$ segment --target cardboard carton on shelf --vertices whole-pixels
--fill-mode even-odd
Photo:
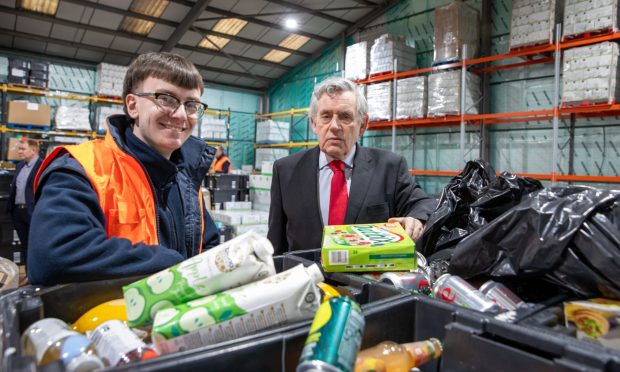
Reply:
[[[9,160],[21,160],[18,156],[18,148],[20,140],[20,138],[18,137],[10,137],[12,138],[8,138],[7,147],[7,155],[6,159]]]
[[[31,125],[36,126],[49,127],[51,118],[51,107],[45,104],[41,104],[24,101],[10,101],[8,109],[8,124],[14,124]]]

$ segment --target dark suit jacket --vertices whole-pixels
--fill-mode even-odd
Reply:
[[[358,144],[354,160],[345,224],[386,222],[390,217],[400,217],[409,216],[425,221],[437,205],[437,200],[428,197],[414,181],[402,156],[383,150],[363,147]],[[276,254],[295,250],[321,248],[323,227],[318,194],[318,162],[320,149],[316,147],[278,160],[274,163],[271,196],[268,237],[274,246]]]
[[[42,163],[42,159],[39,157],[30,173],[26,183],[25,198],[28,212],[31,216],[34,209],[34,190],[33,186],[35,177]],[[9,202],[7,206],[7,212],[10,213],[12,212],[14,206],[16,195],[16,180],[19,173],[23,168],[26,164],[26,162],[22,161],[17,164],[15,173],[14,174],[10,185],[10,189]]]

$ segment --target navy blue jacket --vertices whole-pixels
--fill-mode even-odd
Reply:
[[[181,148],[173,153],[169,161],[135,136],[124,115],[116,115],[108,118],[108,126],[111,134],[121,149],[138,160],[147,172],[157,203],[157,226],[159,245],[154,246],[141,243],[133,245],[128,239],[106,236],[106,221],[97,196],[82,166],[67,153],[60,156],[47,167],[42,174],[35,194],[36,204],[31,224],[28,261],[28,274],[31,284],[53,285],[57,283],[98,280],[153,273],[162,270],[198,253],[199,249],[200,228],[197,189],[208,170],[214,155],[214,149],[195,137],[190,137]],[[219,233],[207,211],[203,208],[205,223],[203,238],[203,251],[219,244]]]
[[[39,169],[42,163],[42,159],[39,157],[35,163],[27,180],[25,194],[26,208],[31,216],[34,208],[34,192],[33,188],[34,180],[35,176]],[[10,215],[14,207],[16,195],[16,183],[17,177],[19,173],[27,163],[24,161],[22,161],[17,164],[15,173],[14,174],[10,186],[10,190],[9,201],[7,207],[7,211]]]

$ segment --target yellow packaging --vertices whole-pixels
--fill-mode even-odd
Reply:
[[[118,320],[127,322],[127,316],[125,302],[123,298],[119,299],[108,301],[98,305],[92,308],[82,315],[72,326],[73,330],[82,333],[94,330],[99,325],[109,320]]]
[[[567,326],[571,325],[577,327],[577,338],[593,340],[607,347],[620,350],[620,301],[618,301],[602,298],[589,299],[591,300],[566,302],[564,304],[564,309],[565,321]]]

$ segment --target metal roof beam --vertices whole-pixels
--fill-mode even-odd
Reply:
[[[320,11],[308,8],[295,4],[290,3],[286,1],[280,0],[266,0],[271,3],[272,3],[291,9],[299,11],[319,17],[330,21],[342,24],[346,26],[352,26],[353,24],[352,22],[344,20],[344,19],[323,13]]]
[[[265,21],[259,19],[213,7],[207,6],[205,10],[220,15],[231,18],[235,18],[242,19],[255,24],[267,27],[272,28],[278,29],[287,32],[291,33],[291,30],[287,29],[282,25]],[[332,39],[300,30],[297,30],[293,33],[304,36],[327,43]],[[185,0],[170,0],[170,1],[190,7],[194,5],[191,1]]]
[[[177,27],[173,33],[168,39],[160,50],[161,51],[170,51],[181,39],[193,24],[195,20],[199,18],[199,17],[207,6],[211,0],[198,0]]]
[[[120,36],[129,38],[135,40],[152,43],[160,46],[165,43],[160,40],[124,32],[116,31],[96,26],[61,19],[50,16],[28,11],[8,7],[4,6],[0,6],[0,12],[4,12],[46,21],[60,24],[72,27],[85,29],[113,36]],[[258,64],[273,68],[278,68],[286,70],[289,69],[287,66],[267,61],[240,56],[233,55],[237,60],[249,63]],[[203,53],[209,55],[223,57],[223,54],[213,50],[208,49],[183,45],[177,45],[176,48],[190,51]]]
[[[64,0],[62,1],[89,7],[125,16],[129,16],[135,18],[145,20],[175,28],[179,27],[179,23],[166,20],[161,18],[153,17],[105,5],[84,0]],[[214,36],[225,37],[229,39],[251,45],[259,46],[270,49],[275,49],[306,57],[311,57],[310,53],[303,52],[296,50],[280,47],[279,45],[262,42],[233,35],[229,35],[206,29],[194,26],[197,29],[203,32]],[[216,17],[216,20],[228,18],[226,17]],[[197,19],[195,22],[203,21],[209,19]]]
[[[345,37],[349,37],[356,32],[362,29],[374,20],[383,14],[392,6],[399,2],[399,0],[387,0],[381,4],[376,4],[376,10],[374,10],[363,17],[354,24],[345,30]]]

